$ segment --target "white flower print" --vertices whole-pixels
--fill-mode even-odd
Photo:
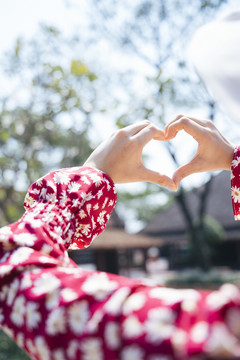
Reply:
[[[227,358],[231,353],[231,355],[235,355],[235,351],[239,356],[239,350],[238,341],[236,337],[232,336],[224,324],[220,322],[216,322],[211,326],[211,330],[206,342],[204,345],[203,351],[208,351],[206,352],[210,354],[213,353],[215,358],[219,356],[220,358],[224,354],[228,354]],[[230,356],[234,358],[236,356]]]
[[[99,190],[97,194],[97,198],[100,199],[100,198],[103,194],[103,191],[101,190]]]
[[[235,186],[231,188],[232,200],[233,198],[234,203],[240,203],[240,188],[239,188],[236,186]]]
[[[123,307],[123,311],[124,315],[130,314],[132,312],[138,310],[142,308],[146,301],[146,298],[144,294],[140,293],[133,293],[135,294],[131,294],[124,303]]]
[[[62,226],[55,226],[54,228],[54,232],[60,236],[61,237],[63,233],[63,231],[61,227]]]
[[[62,214],[67,221],[68,221],[72,218],[72,214],[71,213],[68,209],[69,208],[65,208],[62,212]]]
[[[81,219],[84,219],[87,215],[84,210],[80,210],[79,215]]]
[[[89,313],[89,309],[88,302],[84,300],[73,303],[69,308],[68,311],[68,320],[70,328],[72,332],[78,335],[82,334],[83,332],[90,315]]]
[[[31,227],[35,229],[35,228],[39,228],[43,225],[42,220],[38,219],[31,219],[29,220]]]
[[[58,261],[55,259],[50,257],[44,256],[42,256],[38,258],[39,262],[43,264],[48,263],[57,264]]]
[[[21,294],[20,296],[16,298],[13,307],[13,309],[10,316],[11,319],[14,324],[19,327],[23,326],[24,322],[25,306],[25,299]]]
[[[87,176],[82,176],[81,179],[81,181],[88,185],[92,184],[91,183]]]
[[[0,301],[5,301],[6,297],[7,298],[9,287],[8,285],[4,285],[2,288],[2,290],[0,292]]]
[[[98,175],[94,173],[90,174],[89,175],[89,176],[95,185],[97,187],[99,187],[100,186],[102,182],[102,178]]]
[[[114,202],[115,201],[111,200],[109,202],[109,207],[110,207],[114,206]]]
[[[173,346],[175,353],[179,355],[181,354],[182,358],[186,357],[186,353],[187,347],[186,345],[188,340],[188,333],[185,331],[179,328],[175,328],[175,329],[171,338],[171,342]],[[164,360],[163,358],[162,360]]]
[[[117,288],[117,282],[111,281],[108,277],[106,273],[94,273],[93,275],[88,277],[85,281],[82,286],[82,290],[88,294],[94,296],[97,300],[101,300],[100,301],[105,299],[111,294],[113,290]]]
[[[113,294],[106,303],[105,306],[105,308],[106,312],[112,315],[119,315],[121,312],[122,306],[130,292],[130,289],[126,287],[122,287],[113,293]]]
[[[153,308],[155,309],[150,309],[148,312],[148,319],[146,320],[144,325],[146,333],[147,333],[146,340],[151,343],[156,344],[160,344],[163,340],[168,339],[170,338],[173,333],[174,329],[174,323],[176,316],[172,309],[164,308]]]
[[[62,334],[66,332],[66,323],[65,310],[63,307],[59,307],[55,309],[54,309],[49,315],[47,319],[46,326],[46,332],[50,335],[55,335],[60,333]]]
[[[68,192],[70,193],[74,192],[78,192],[78,191],[81,186],[79,183],[75,182],[71,182],[68,187]]]
[[[63,288],[65,289],[61,290],[61,295],[64,300],[64,301],[69,302],[70,302],[77,299],[78,295],[77,293],[70,288]]]
[[[141,323],[136,316],[132,315],[125,319],[125,320],[123,323],[123,336],[126,338],[131,338],[141,336],[143,332],[143,327]]]
[[[60,291],[58,288],[54,290],[47,293],[46,298],[46,308],[49,310],[57,307],[59,304]]]
[[[24,290],[32,286],[32,281],[30,275],[31,274],[25,273],[23,279],[22,277],[21,282],[20,289],[23,290]]]
[[[19,345],[17,346],[24,347],[24,334],[22,332],[18,332],[20,333],[17,333],[16,339],[16,343]]]
[[[107,323],[104,334],[107,345],[110,349],[114,350],[119,348],[121,343],[120,338],[120,327],[118,323],[111,321]]]
[[[98,331],[99,327],[99,324],[102,320],[104,316],[103,312],[99,310],[98,310],[94,312],[94,313],[88,322],[86,327],[87,331],[87,332],[92,334]]]
[[[45,294],[56,289],[60,287],[61,283],[59,279],[53,275],[52,274],[44,273],[39,277],[39,278],[34,281],[33,287],[31,290],[34,294],[38,295]]]
[[[112,188],[111,187],[109,180],[105,178],[105,181],[107,185],[107,189],[108,191]]]
[[[39,336],[38,335],[35,339],[35,344],[37,353],[40,360],[50,360],[51,358],[51,354],[48,346],[44,338],[45,337]]]
[[[53,212],[45,212],[43,215],[42,220],[43,218],[43,222],[50,223],[52,220],[53,222],[54,216],[55,218],[55,213]]]
[[[62,349],[58,349],[54,351],[53,352],[53,360],[65,360],[66,358],[64,352],[64,350]]]
[[[105,222],[104,217],[105,213],[106,215],[106,211],[102,211],[101,213],[100,211],[98,218],[97,217],[97,221],[100,225],[104,225]]]
[[[73,360],[77,359],[76,358],[76,354],[78,347],[78,342],[75,340],[71,340],[73,341],[70,341],[66,352],[67,352],[68,357]]]
[[[41,199],[45,199],[46,193],[47,193],[47,189],[43,187],[41,190],[40,197]]]
[[[26,346],[28,350],[30,353],[35,355],[36,353],[36,349],[34,345],[32,340],[31,339],[27,339],[26,342]]]
[[[46,196],[46,200],[52,202],[52,203],[56,202],[56,194],[54,193],[48,193]]]
[[[2,277],[8,274],[12,271],[13,267],[14,266],[8,265],[1,265],[0,268],[0,277]]]
[[[204,321],[200,321],[193,326],[190,332],[190,336],[192,341],[196,343],[200,343],[204,342],[207,338],[209,334],[209,325],[208,323]]]
[[[0,239],[2,235],[10,236],[12,235],[12,231],[10,227],[9,226],[5,226],[1,228],[0,231]]]
[[[35,241],[37,240],[36,236],[34,234],[26,233],[22,233],[20,234],[14,234],[13,239],[18,245],[25,246],[33,246]]]
[[[131,346],[126,346],[121,353],[121,360],[134,360],[132,359],[143,360],[144,358],[144,353],[142,349],[139,346],[135,345],[129,345]]]
[[[86,202],[92,199],[93,195],[92,197],[92,192],[87,193],[83,192],[84,193],[81,193],[82,200]]]
[[[86,237],[89,233],[91,229],[91,225],[89,224],[81,224],[79,228],[76,230],[81,233],[80,234],[86,235]]]
[[[63,184],[68,185],[68,184],[70,181],[71,180],[70,177],[68,177],[66,173],[62,172],[55,172],[54,177],[53,177],[55,182],[58,184]]]
[[[94,230],[96,227],[96,223],[93,216],[92,215],[91,221],[92,219],[92,229]]]
[[[95,338],[89,338],[83,340],[80,346],[83,354],[83,360],[104,360],[103,356],[102,347],[102,343],[101,339]]]
[[[47,186],[52,188],[55,193],[57,190],[57,188],[55,184],[50,180],[47,181]]]
[[[94,205],[93,208],[95,211],[99,209],[99,204],[98,203]]]
[[[154,298],[156,298],[162,300],[164,304],[169,305],[170,305],[186,300],[197,301],[200,299],[200,295],[196,290],[188,289],[181,290],[179,289],[173,289],[167,288],[155,287],[150,291],[149,295]]]
[[[20,284],[18,279],[17,278],[15,279],[14,280],[9,287],[7,297],[7,305],[10,306],[11,306],[16,295],[19,288],[19,286]]]
[[[41,253],[48,255],[50,254],[53,249],[52,246],[49,245],[44,243],[41,249]]]
[[[80,207],[80,203],[81,204],[79,200],[80,199],[73,199],[72,202],[72,206],[75,207]]]
[[[26,207],[31,207],[38,202],[33,198],[33,197],[28,194],[25,196],[24,203]]]
[[[232,161],[232,165],[234,168],[238,166],[240,162],[240,157],[235,157],[237,158]]]
[[[65,190],[64,189],[61,193],[60,198],[60,203],[61,205],[65,204],[68,198]]]
[[[26,247],[23,247],[16,249],[10,257],[9,263],[16,265],[21,263],[29,259],[30,255],[35,251],[33,249]]]

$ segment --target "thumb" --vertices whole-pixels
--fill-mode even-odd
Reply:
[[[177,187],[178,187],[182,179],[194,173],[201,172],[199,164],[198,157],[195,157],[188,163],[178,168],[173,175],[173,180]]]
[[[171,190],[176,191],[177,189],[175,182],[171,178],[166,175],[160,173],[156,171],[151,170],[143,166],[140,170],[140,176],[143,181],[145,181],[158,184],[159,185],[164,186],[170,189]]]

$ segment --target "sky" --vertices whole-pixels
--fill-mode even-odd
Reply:
[[[40,23],[45,23],[50,25],[54,25],[62,31],[66,35],[81,32],[88,23],[88,0],[43,0],[39,1],[33,0],[9,0],[0,2],[0,58],[6,50],[11,49],[16,39],[20,37],[31,38],[37,30]],[[153,142],[147,146],[146,153],[149,155],[151,160],[148,162],[148,166],[171,176],[174,170],[174,166],[169,159],[167,151],[162,147],[160,153],[158,144]],[[195,146],[193,140],[183,134],[174,141],[181,150],[181,143],[187,141],[191,149]],[[230,11],[238,6],[239,0],[229,0],[221,11],[220,15]],[[186,181],[186,185],[189,183],[200,183],[205,176],[194,175]],[[111,121],[108,121],[109,126],[104,129],[104,136],[109,135],[112,131]],[[96,123],[96,134],[102,133],[102,127]],[[134,191],[136,185],[130,184],[126,190]],[[111,61],[117,69],[117,58],[112,57]],[[2,90],[0,80],[0,91]],[[68,6],[70,2],[72,6]],[[74,3],[77,7],[77,12]]]

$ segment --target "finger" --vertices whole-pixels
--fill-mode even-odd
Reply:
[[[143,129],[151,124],[148,120],[143,120],[143,121],[127,126],[121,130],[125,132],[130,136],[133,136]]]
[[[184,118],[185,118],[189,119],[197,124],[198,124],[203,127],[208,127],[211,122],[210,120],[197,119],[197,118],[189,116],[179,115],[175,118],[175,119],[168,123],[166,127],[165,128],[165,136],[168,132],[168,130],[171,125],[175,123]]]
[[[174,182],[177,186],[178,187],[181,181],[181,180],[194,173],[197,173],[202,171],[202,170],[200,166],[200,162],[198,161],[198,157],[196,156],[188,163],[178,168],[173,175],[173,180]]]
[[[144,146],[152,139],[165,141],[165,138],[164,131],[158,128],[154,125],[150,123],[149,125],[145,127],[135,135],[132,137],[135,141],[136,139],[140,145]]]
[[[183,130],[195,138],[196,141],[200,141],[199,140],[203,135],[204,137],[204,132],[205,130],[203,126],[194,121],[189,118],[184,117],[180,119],[169,125],[165,133],[165,140],[169,140],[175,137],[180,130]]]
[[[140,177],[142,181],[150,182],[155,183],[159,185],[164,186],[170,189],[171,190],[176,191],[177,189],[177,187],[174,181],[169,177],[158,172],[148,169],[143,166],[140,170]]]

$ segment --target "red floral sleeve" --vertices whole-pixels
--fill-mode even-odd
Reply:
[[[88,167],[75,167],[53,171],[36,181],[30,188],[25,198],[24,206],[27,211],[26,216],[31,217],[34,212],[34,220],[41,212],[41,219],[44,215],[44,221],[49,225],[52,230],[52,234],[59,234],[64,241],[65,248],[85,248],[90,245],[91,241],[105,229],[105,226],[116,203],[116,191],[112,180],[104,173],[96,169]]]
[[[234,153],[232,164],[231,183],[231,187],[232,201],[234,216],[235,220],[240,220],[240,146],[236,146]]]

